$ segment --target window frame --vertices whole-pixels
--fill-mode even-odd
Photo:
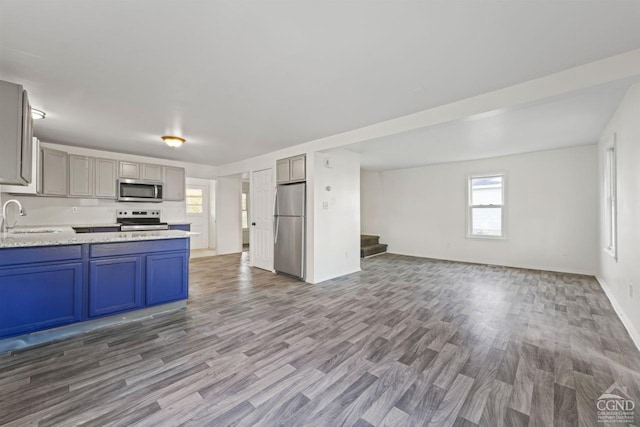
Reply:
[[[243,222],[244,218],[244,212],[246,212],[246,218],[247,222],[246,223],[247,227],[242,226],[245,224],[241,224],[243,232],[250,229],[250,221],[248,209],[249,205],[249,193],[242,192],[241,195],[241,223]],[[243,207],[243,197],[244,199],[244,210]]]
[[[200,193],[201,203],[199,204],[193,204],[189,203],[189,197],[195,197],[187,195],[189,188],[186,188],[185,193],[185,210],[187,215],[201,215],[205,214],[205,205],[204,200],[205,196],[204,193],[204,189],[198,188],[196,190],[200,191],[201,195]],[[191,206],[200,206],[201,210],[200,212],[189,212],[189,207]]]
[[[466,231],[466,237],[470,239],[493,240],[507,240],[507,176],[506,172],[496,172],[494,173],[488,173],[468,175],[466,183],[467,187]],[[473,197],[472,182],[474,179],[487,178],[492,178],[495,177],[502,177],[502,185],[501,189],[502,193],[502,205],[496,205],[490,204],[488,205],[472,205]],[[501,235],[481,235],[473,233],[473,209],[481,209],[484,208],[501,208]]]
[[[605,226],[606,234],[604,235],[606,244],[603,250],[610,255],[616,262],[618,258],[618,235],[617,218],[618,214],[617,177],[618,173],[617,156],[617,147],[616,134],[614,133],[608,143],[604,148],[604,176],[603,185],[604,189],[603,194]]]

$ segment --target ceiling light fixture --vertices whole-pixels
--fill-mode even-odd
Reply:
[[[31,114],[33,119],[43,119],[46,117],[46,113],[44,111],[33,108],[31,110]]]
[[[173,148],[175,148],[179,147],[187,141],[183,138],[175,136],[161,136],[162,140],[169,146]]]

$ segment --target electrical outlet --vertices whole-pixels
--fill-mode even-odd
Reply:
[[[75,214],[78,212],[78,208],[76,207],[72,207],[72,213]]]
[[[323,201],[323,206],[322,204],[324,210],[328,210],[329,208],[329,203],[325,201],[324,203]]]
[[[630,283],[628,286],[628,288],[629,298],[633,298],[633,293],[634,289],[633,288],[633,284]]]

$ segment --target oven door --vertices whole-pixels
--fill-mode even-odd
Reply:
[[[162,202],[162,183],[157,183],[134,180],[122,179],[118,181],[118,200],[122,202]]]

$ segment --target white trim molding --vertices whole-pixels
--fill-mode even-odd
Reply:
[[[622,322],[625,328],[629,334],[633,341],[637,349],[640,350],[640,333],[635,328],[630,320],[626,315],[610,290],[604,281],[600,276],[596,275],[595,277],[598,282],[601,286],[609,300],[616,313]]]

